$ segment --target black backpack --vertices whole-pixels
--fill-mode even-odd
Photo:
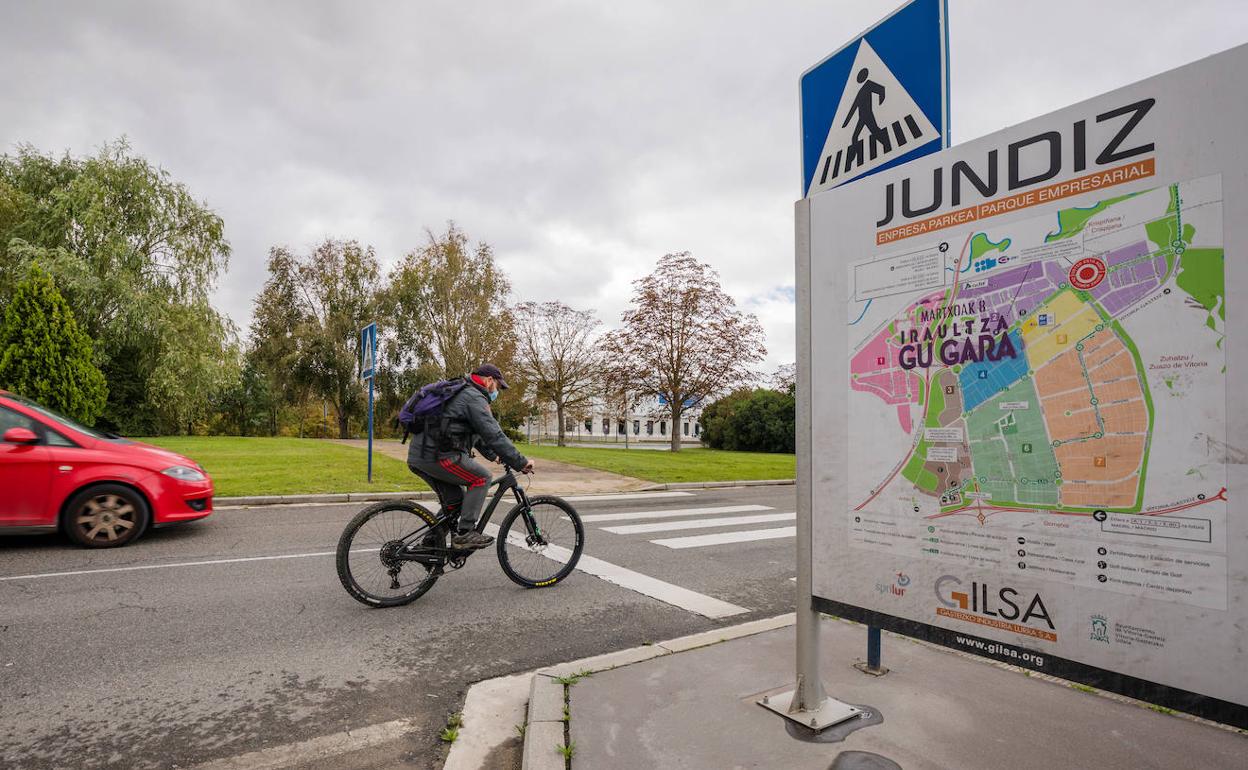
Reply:
[[[406,442],[409,435],[422,434],[422,441],[427,441],[430,437],[442,444],[446,432],[442,417],[446,404],[468,385],[467,380],[463,378],[449,379],[427,384],[418,389],[405,403],[395,421],[396,427],[403,426],[404,432],[401,444]]]

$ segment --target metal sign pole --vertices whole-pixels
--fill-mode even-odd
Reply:
[[[368,482],[371,483],[372,479],[373,459],[374,399],[374,387],[375,377],[369,377],[368,419]]]
[[[860,709],[825,696],[819,672],[820,632],[820,615],[813,607],[813,542],[811,374],[810,273],[810,204],[806,199],[795,204],[796,239],[797,373],[796,428],[797,473],[796,478],[797,513],[796,522],[796,684],[794,690],[761,699],[761,705],[811,729],[821,730],[859,715]]]

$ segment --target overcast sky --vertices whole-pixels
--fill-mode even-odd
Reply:
[[[374,246],[387,265],[453,219],[475,240],[488,241],[513,282],[515,301],[559,299],[615,323],[635,280],[664,253],[686,250],[717,268],[738,304],[759,316],[768,334],[768,368],[793,359],[792,203],[800,194],[797,82],[800,73],[899,5],[897,0],[826,0],[822,2],[544,2],[73,2],[0,0],[0,149],[26,141],[43,150],[86,154],[125,134],[136,152],[167,169],[224,218],[234,256],[216,294],[217,304],[245,330],[270,245],[305,249],[323,237],[354,238]],[[1237,0],[950,0],[953,141],[962,142],[1248,41],[1248,1]]]

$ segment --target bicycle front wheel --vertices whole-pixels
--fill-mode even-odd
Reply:
[[[411,543],[436,548],[446,548],[446,532],[438,526],[434,515],[424,507],[409,501],[380,502],[363,510],[352,519],[340,537],[336,554],[337,571],[342,585],[353,598],[367,605],[377,607],[392,607],[410,603],[428,591],[441,574],[432,566],[397,558],[396,553]]]
[[[584,546],[584,530],[579,516],[571,505],[558,497],[539,496],[530,498],[528,507],[518,504],[511,509],[502,521],[496,545],[500,564],[505,574],[515,583],[528,588],[548,587],[559,582],[571,573],[580,557]]]

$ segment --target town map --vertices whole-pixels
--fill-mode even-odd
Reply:
[[[1073,517],[1103,533],[1144,536],[1219,550],[1226,496],[1225,300],[1221,178],[1214,176],[1167,185],[1015,222],[940,235],[940,240],[850,266],[850,434],[871,437],[870,449],[850,459],[851,532],[856,546],[891,551],[903,541],[917,541],[921,552],[936,558],[980,558],[937,536],[936,523],[957,522],[961,527],[1030,526],[1037,517]],[[1078,581],[1092,579],[1097,570],[1050,566],[1055,576]],[[1177,590],[1170,599],[1218,604],[1225,587],[1202,600]],[[1158,445],[1166,446],[1167,463],[1152,462]]]

